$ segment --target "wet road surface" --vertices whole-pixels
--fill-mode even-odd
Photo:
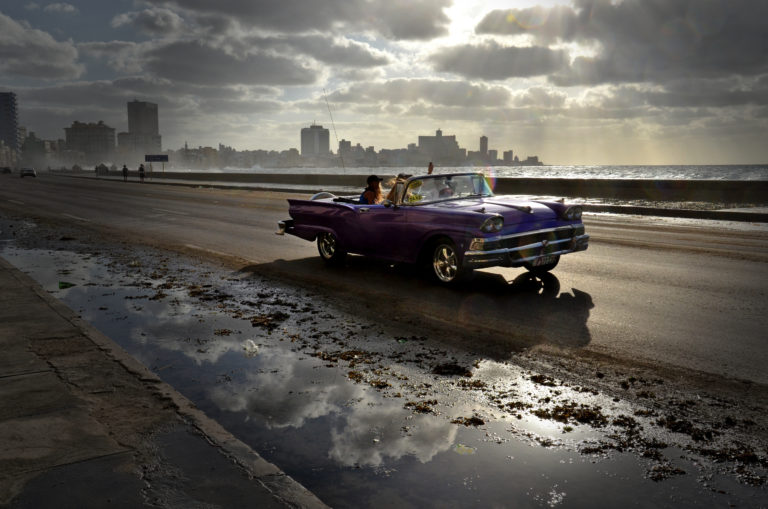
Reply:
[[[533,347],[562,349],[681,368],[764,384],[768,383],[768,352],[764,331],[768,329],[768,233],[764,225],[737,225],[733,228],[706,221],[683,224],[670,220],[588,217],[585,221],[592,239],[589,251],[564,257],[536,298],[517,292],[511,282],[527,277],[522,269],[481,270],[475,280],[459,289],[446,289],[430,284],[409,268],[396,267],[353,256],[343,269],[328,269],[321,264],[314,245],[296,238],[274,236],[276,221],[287,218],[287,194],[192,188],[57,177],[42,174],[37,180],[5,179],[0,190],[0,206],[9,211],[55,219],[104,230],[134,241],[227,259],[232,266],[323,287],[338,297],[358,300],[383,317],[416,315],[415,319],[448,324],[482,337],[483,347],[499,356]]]

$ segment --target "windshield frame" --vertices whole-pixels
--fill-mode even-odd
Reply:
[[[456,173],[454,174],[441,174],[412,177],[407,180],[405,188],[399,199],[401,205],[416,206],[432,204],[448,201],[476,198],[487,198],[495,196],[486,177],[480,173]],[[444,185],[451,190],[449,194],[441,196],[438,186]],[[423,197],[420,199],[413,199],[417,196]],[[461,186],[467,190],[462,192]],[[466,185],[472,186],[467,189]],[[425,191],[428,187],[430,192]]]

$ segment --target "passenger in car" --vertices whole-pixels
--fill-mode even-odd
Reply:
[[[401,173],[400,172],[394,180],[390,182],[391,188],[385,199],[395,203],[397,202],[398,184],[401,184],[399,188],[401,192],[405,184],[406,180],[412,176],[412,175]]]
[[[383,200],[381,188],[380,184],[383,179],[375,175],[370,175],[367,179],[367,185],[360,197],[359,202],[361,204],[367,204],[372,205],[381,203]]]

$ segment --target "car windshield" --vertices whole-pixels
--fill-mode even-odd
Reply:
[[[410,181],[403,199],[403,204],[420,204],[472,197],[488,197],[494,196],[484,176],[477,174],[466,174],[462,175],[438,175],[414,179]]]

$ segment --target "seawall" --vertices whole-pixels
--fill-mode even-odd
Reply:
[[[525,194],[625,200],[640,199],[655,201],[695,201],[768,204],[768,181],[734,181],[714,180],[580,179],[544,178],[496,178],[494,191],[498,194]],[[197,172],[182,173],[170,172],[163,173],[155,171],[151,177],[155,179],[179,179],[195,181],[218,181],[255,184],[283,184],[315,187],[319,190],[326,186],[337,186],[361,189],[365,187],[364,176],[356,175],[278,173],[261,174],[253,173],[219,173]],[[395,176],[381,173],[385,181]]]

